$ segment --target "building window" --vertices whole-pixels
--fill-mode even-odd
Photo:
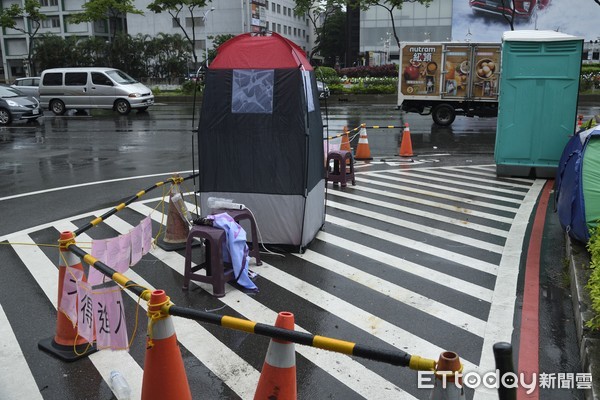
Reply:
[[[44,7],[51,6],[57,6],[58,4],[58,0],[41,0],[40,3],[40,5]]]
[[[198,27],[203,25],[202,22],[202,17],[194,17],[193,22],[195,27]],[[190,17],[186,17],[185,19],[186,27],[192,27],[192,18]]]
[[[178,18],[172,18],[172,27],[175,28],[179,28],[180,26],[180,19]]]
[[[272,2],[271,5],[271,10],[274,14],[276,11],[276,3]]]
[[[293,16],[291,14],[292,9],[290,8],[288,8],[288,13],[287,13],[289,17]]]
[[[94,30],[97,32],[108,33],[106,21],[104,20],[99,20],[94,22]]]
[[[281,5],[279,4],[277,4],[277,13],[280,14],[281,14]]]
[[[285,6],[283,6],[283,14],[286,15],[287,13],[287,7]]]
[[[277,26],[277,32],[280,33],[281,33],[281,24],[278,23]]]
[[[40,22],[42,22],[42,28],[60,28],[60,20],[58,16],[50,16],[46,19]]]

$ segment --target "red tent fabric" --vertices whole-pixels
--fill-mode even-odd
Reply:
[[[250,33],[246,33],[237,36],[224,43],[219,47],[217,55],[210,65],[210,69],[263,69],[286,68],[296,68],[301,65],[307,70],[313,69],[306,57],[304,52],[301,48],[291,41],[275,33],[273,33],[268,36],[263,36]]]

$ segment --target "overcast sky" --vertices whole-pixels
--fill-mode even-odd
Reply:
[[[583,38],[587,41],[600,39],[600,6],[593,0],[550,0],[550,6],[538,13],[537,23],[533,19],[529,22],[515,23],[515,30],[532,29],[547,30],[555,30]],[[474,16],[467,0],[453,0],[453,15],[452,40],[465,41],[470,30],[472,41],[481,41],[500,42],[504,31],[510,30],[509,26],[502,16],[492,17],[486,17]]]

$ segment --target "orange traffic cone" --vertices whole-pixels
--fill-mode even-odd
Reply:
[[[91,346],[87,340],[77,335],[77,329],[73,322],[71,322],[63,312],[59,311],[57,313],[56,333],[54,337],[44,339],[38,342],[38,348],[51,354],[64,361],[71,362],[87,356],[96,351],[95,347]],[[59,246],[59,267],[58,290],[58,300],[57,304],[60,305],[62,297],[64,280],[67,266],[79,270],[83,272],[83,267],[79,258],[68,250],[67,244],[74,241],[74,233],[68,231],[60,233]],[[83,278],[85,281],[85,274]]]
[[[358,145],[356,150],[355,159],[358,160],[372,160],[369,146],[368,141],[367,133],[365,124],[362,124],[359,133],[360,135]]]
[[[351,148],[349,138],[349,133],[346,125],[343,128],[344,133],[342,137],[341,145],[340,150],[352,151],[351,150]]]
[[[161,311],[162,306],[170,302],[164,290],[154,290],[148,304],[148,335],[144,365],[141,400],[162,400],[166,399],[191,400],[192,398],[180,350],[178,345],[174,327],[171,317]]]
[[[404,129],[400,147],[399,154],[402,157],[409,157],[413,156],[412,143],[410,135],[409,123],[405,123],[405,127]]]
[[[174,201],[174,196],[181,196],[178,185],[173,183],[170,190],[168,209],[166,232],[158,237],[157,244],[160,248],[166,251],[170,251],[182,249],[186,247],[186,243],[189,232],[189,223],[185,221],[181,213],[177,207],[177,201]]]
[[[254,398],[256,400],[267,400],[271,399],[284,400],[295,400],[297,396],[295,350],[294,343],[275,339],[271,339]],[[294,315],[289,312],[280,312],[276,320],[275,326],[283,329],[294,330]]]
[[[436,379],[429,400],[460,400],[465,399],[465,394],[463,389],[461,373],[463,368],[458,355],[453,352],[443,352],[440,356],[436,365]]]

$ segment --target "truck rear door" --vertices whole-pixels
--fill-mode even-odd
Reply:
[[[472,98],[479,100],[488,100],[497,101],[498,96],[500,69],[501,51],[500,45],[490,45],[480,44],[473,47],[473,61]]]
[[[442,97],[448,99],[487,101],[497,101],[498,95],[501,52],[500,44],[452,44],[445,46],[443,59],[444,67],[442,74]]]
[[[469,99],[471,96],[471,79],[472,47],[468,44],[458,44],[456,45],[450,44],[445,46],[443,54],[442,87],[441,92],[442,98],[451,99]]]

